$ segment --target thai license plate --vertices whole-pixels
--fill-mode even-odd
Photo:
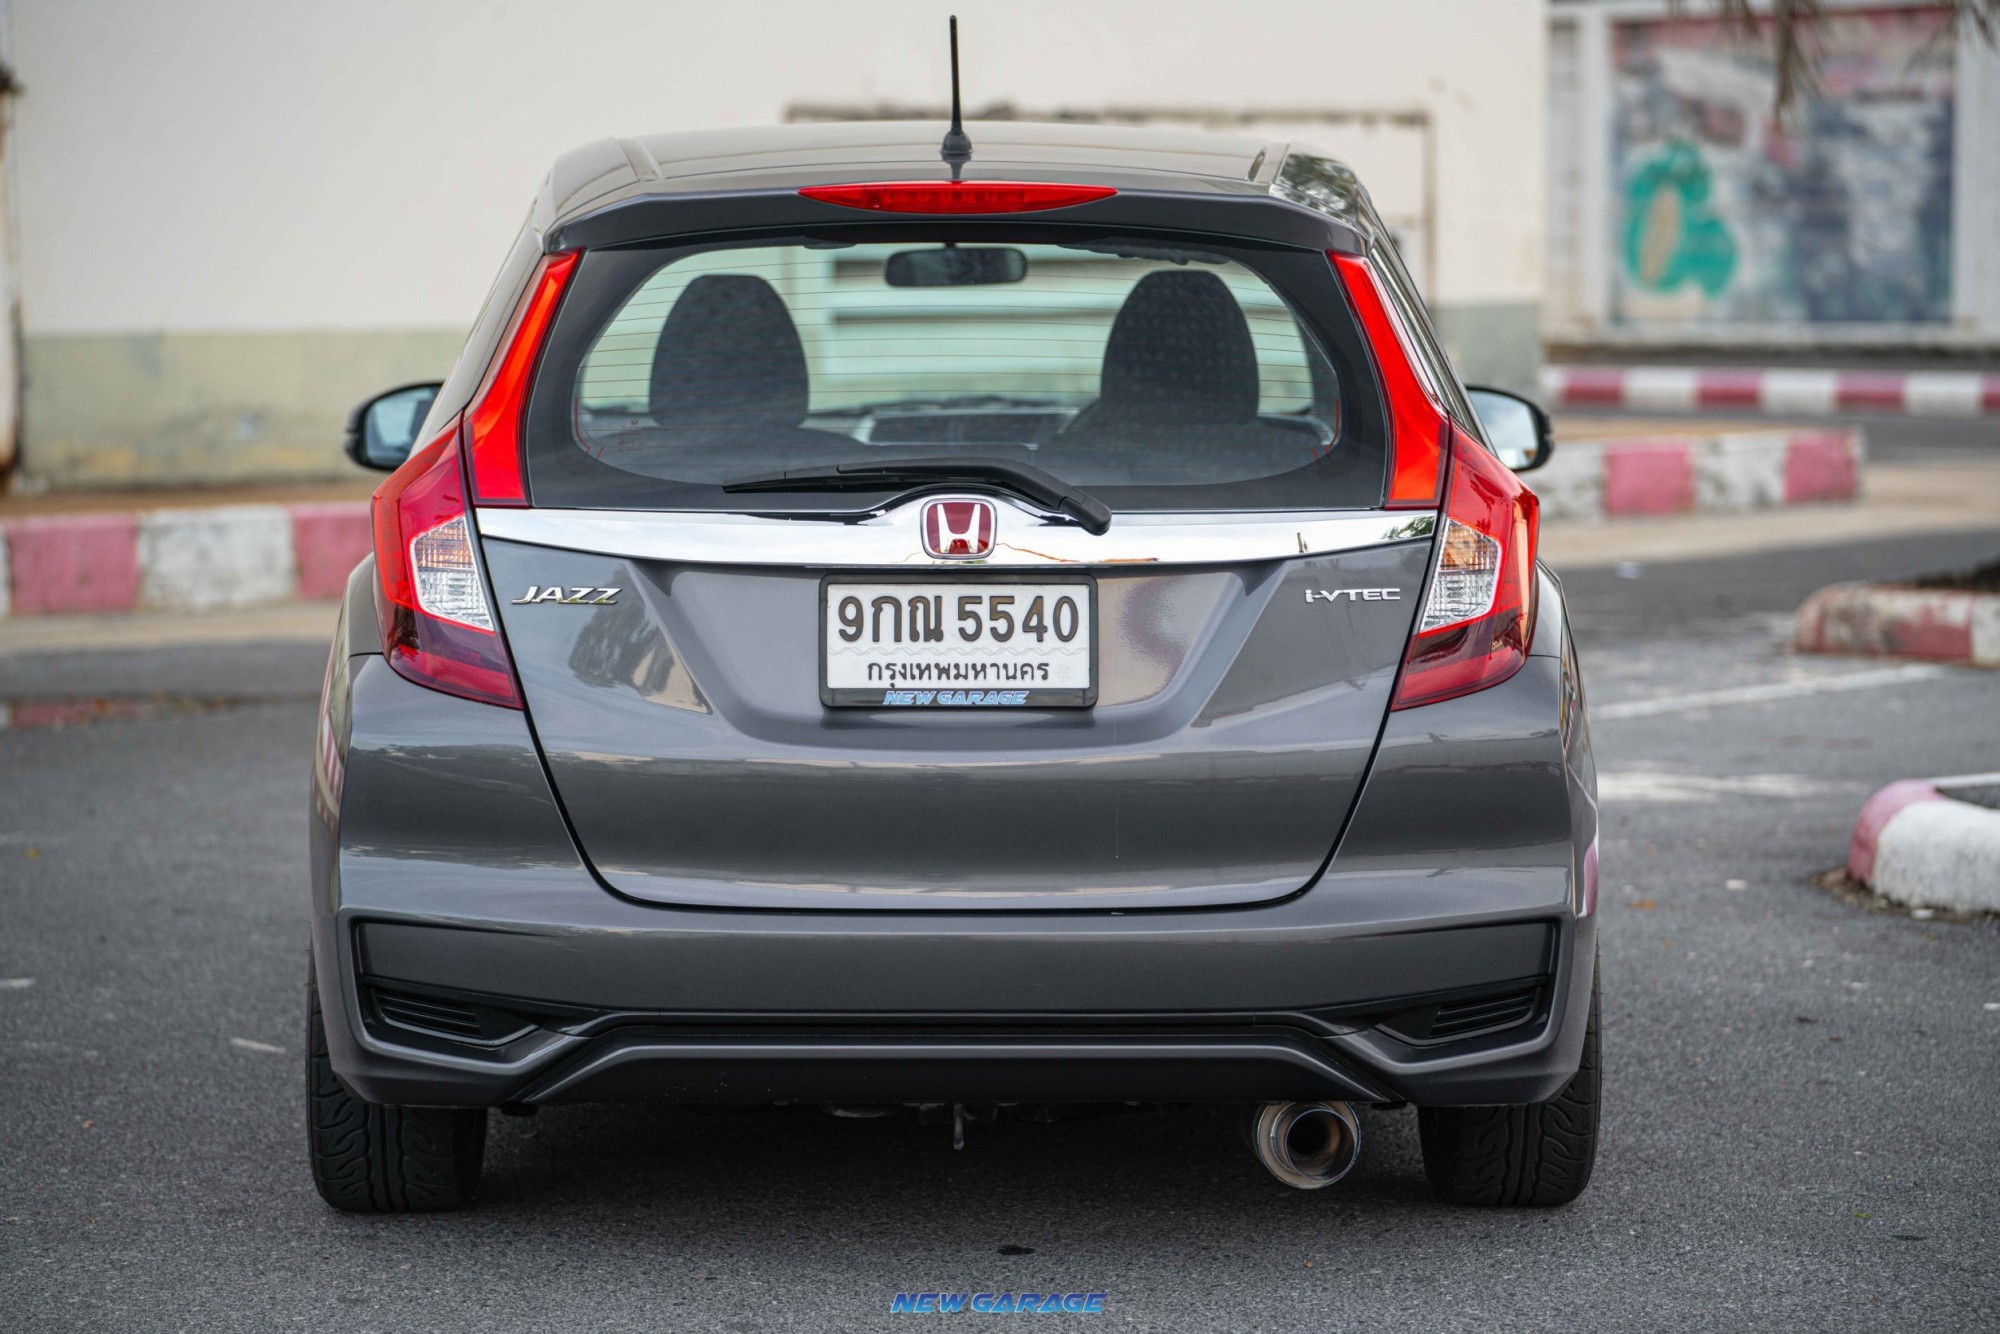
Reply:
[[[907,581],[866,581],[829,577],[821,583],[821,699],[826,705],[895,708],[1089,707],[1097,701],[1096,587],[1087,575],[1027,580],[978,579]]]

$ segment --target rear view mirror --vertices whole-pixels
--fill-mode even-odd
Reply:
[[[1552,454],[1554,445],[1550,420],[1540,407],[1528,399],[1507,391],[1484,387],[1468,387],[1467,392],[1488,442],[1502,462],[1515,472],[1526,472],[1542,466]]]
[[[900,251],[889,255],[883,271],[887,286],[903,288],[924,288],[1015,283],[1024,279],[1027,272],[1027,257],[1019,249],[996,247],[973,248],[949,246],[936,249]]]
[[[347,425],[345,451],[354,462],[371,469],[393,471],[410,455],[417,441],[418,434],[442,385],[432,382],[403,385],[365,401],[352,412]]]

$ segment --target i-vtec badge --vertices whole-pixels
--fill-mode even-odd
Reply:
[[[513,605],[524,605],[542,603],[555,603],[561,605],[608,605],[614,603],[621,589],[617,588],[594,587],[532,586],[523,597],[513,600]]]
[[[1306,590],[1305,599],[1308,604],[1318,601],[1334,602],[1344,598],[1350,601],[1361,601],[1400,600],[1400,590],[1395,588],[1352,588],[1335,590]]]

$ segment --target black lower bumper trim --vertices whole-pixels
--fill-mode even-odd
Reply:
[[[1218,1101],[1329,1098],[1389,1102],[1395,1095],[1338,1064],[1309,1038],[1285,1034],[1216,1036],[864,1038],[758,1039],[626,1032],[608,1036],[521,1092],[519,1101],[534,1103],[664,1100],[687,1101],[971,1102]]]
[[[335,980],[525,1017],[534,1026],[495,1047],[378,1025],[361,1013],[328,1028],[335,1070],[361,1098],[393,1105],[458,1106],[616,1101],[723,1102],[1215,1102],[1325,1098],[1438,1106],[1535,1102],[1553,1095],[1576,1070],[1596,923],[1584,918],[1558,958],[1536,957],[1545,972],[1496,976],[1429,993],[1390,989],[1309,1010],[988,1012],[720,1010],[645,1013],[531,999],[373,974]],[[1544,1003],[1531,1021],[1414,1043],[1390,1025],[1415,1006],[1439,1011],[1459,1003],[1484,1004],[1532,990]]]

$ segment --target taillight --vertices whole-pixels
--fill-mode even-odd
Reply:
[[[522,707],[512,668],[488,599],[466,501],[459,442],[460,422],[456,421],[410,458],[375,491],[372,511],[378,579],[377,608],[385,655],[394,671],[417,684],[470,699],[515,708]]]
[[[1090,185],[991,181],[939,181],[931,182],[886,182],[808,187],[798,190],[801,196],[845,207],[895,213],[956,214],[984,214],[1030,212],[1066,207],[1109,197],[1117,192],[1111,187]]]
[[[1374,355],[1386,398],[1392,449],[1391,475],[1386,500],[1387,508],[1433,508],[1437,502],[1443,469],[1445,444],[1451,428],[1446,413],[1427,388],[1408,351],[1408,336],[1400,328],[1371,265],[1362,257],[1329,252]]]
[[[1522,667],[1533,632],[1535,609],[1535,551],[1538,532],[1538,503],[1534,494],[1489,450],[1455,430],[1451,432],[1449,491],[1439,536],[1437,564],[1420,617],[1410,642],[1392,708],[1405,709],[1464,695],[1505,681]]]
[[[477,504],[492,506],[525,506],[528,502],[522,455],[522,420],[532,376],[544,338],[579,256],[574,252],[545,256],[502,351],[467,412],[473,491]]]

